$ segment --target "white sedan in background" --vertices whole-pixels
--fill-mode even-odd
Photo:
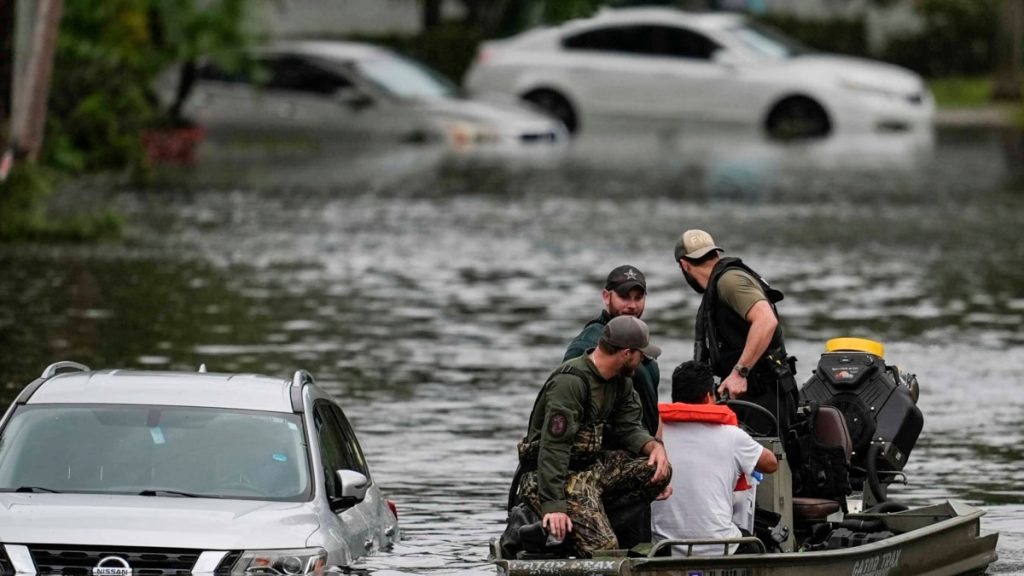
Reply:
[[[604,9],[591,18],[575,20],[556,27],[531,30],[512,38],[483,43],[465,85],[477,97],[496,100],[520,99],[533,103],[561,121],[571,133],[608,118],[740,123],[759,126],[774,138],[820,137],[839,130],[878,132],[903,131],[930,125],[935,110],[932,97],[920,75],[896,66],[864,59],[810,51],[778,33],[736,14],[718,13],[693,14],[669,8]]]

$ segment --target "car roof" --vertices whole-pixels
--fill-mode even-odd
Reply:
[[[343,41],[313,40],[305,41],[287,41],[275,43],[263,49],[267,52],[280,53],[294,53],[334,60],[363,60],[391,56],[393,52],[385,48],[367,43]]]
[[[580,22],[590,24],[643,23],[656,23],[684,25],[693,28],[707,30],[717,30],[735,26],[747,20],[742,14],[723,12],[689,12],[677,9],[664,7],[631,7],[629,8],[605,8],[596,13],[593,17]]]
[[[61,373],[43,382],[30,398],[27,404],[119,404],[206,407],[279,412],[292,412],[290,393],[291,381],[254,374],[228,374],[188,372],[117,370]]]

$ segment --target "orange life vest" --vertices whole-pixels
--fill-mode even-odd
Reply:
[[[664,422],[693,422],[724,425],[738,426],[738,420],[735,413],[726,405],[712,404],[666,403],[659,403],[658,410]],[[745,475],[741,474],[738,479],[734,490],[740,491],[752,488],[747,481]]]

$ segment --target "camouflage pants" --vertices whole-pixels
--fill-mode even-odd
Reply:
[[[565,489],[567,505],[567,513],[573,524],[570,543],[576,555],[582,558],[591,557],[596,550],[618,549],[618,542],[605,511],[603,500],[612,500],[632,493],[650,503],[668,485],[668,478],[656,484],[650,484],[655,468],[647,465],[647,456],[639,457],[622,450],[606,451],[596,463],[581,471],[570,473]],[[541,517],[536,471],[524,475],[519,486],[519,494],[521,501],[525,502]]]

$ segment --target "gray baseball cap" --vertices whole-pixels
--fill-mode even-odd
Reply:
[[[650,338],[649,329],[646,323],[636,317],[625,315],[621,315],[610,320],[605,326],[600,340],[606,343],[619,348],[640,350],[647,358],[656,359],[661,353],[660,347],[650,344]]]

